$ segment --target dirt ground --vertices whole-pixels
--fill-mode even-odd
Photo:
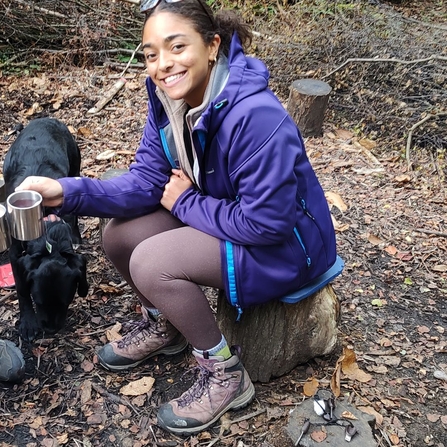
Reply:
[[[343,274],[332,283],[341,304],[338,349],[329,357],[317,358],[268,383],[255,383],[257,398],[247,409],[226,415],[212,430],[190,438],[179,438],[165,433],[154,424],[157,406],[186,388],[192,377],[183,374],[193,363],[188,353],[169,358],[161,356],[127,373],[111,373],[98,366],[94,350],[103,345],[116,323],[138,317],[139,309],[134,295],[106,259],[100,245],[100,220],[81,217],[83,243],[78,249],[88,257],[89,295],[72,303],[66,329],[56,336],[21,345],[26,361],[26,378],[20,385],[0,384],[0,446],[36,447],[78,446],[245,446],[280,447],[294,444],[284,433],[292,409],[308,398],[313,387],[329,389],[344,351],[354,352],[361,375],[341,373],[340,398],[377,417],[373,436],[379,447],[447,447],[447,264],[446,259],[447,211],[445,186],[447,135],[446,111],[447,77],[446,58],[447,18],[445,1],[424,2],[426,11],[411,1],[398,6],[377,2],[367,2],[372,16],[393,24],[407,23],[400,28],[400,47],[419,31],[418,54],[393,54],[399,43],[390,39],[387,58],[423,59],[428,55],[438,55],[421,66],[416,62],[405,73],[400,63],[392,68],[355,62],[324,79],[333,87],[322,137],[305,139],[308,155],[328,197],[337,232],[338,250],[346,265]],[[27,75],[0,72],[0,152],[2,161],[14,137],[9,135],[15,125],[40,116],[55,116],[69,125],[80,146],[83,158],[82,174],[97,178],[110,168],[127,168],[138,145],[146,115],[146,98],[143,68],[131,67],[126,72],[127,84],[100,113],[91,116],[86,113],[118,79],[121,70],[111,66],[75,67],[55,62],[54,67],[31,72]],[[333,57],[341,38],[333,27],[324,35],[332,45],[321,50],[292,33],[293,23],[303,27],[339,17],[340,32],[350,26],[343,11],[331,16],[327,11],[305,11],[296,4],[269,21],[253,22],[258,31],[252,52],[264,58],[272,73],[272,87],[286,106],[290,83],[301,76],[321,78],[352,56],[347,49]],[[18,306],[14,291],[0,290],[0,337],[20,343],[17,332]],[[125,396],[122,387],[143,377],[156,379],[152,390],[136,396]],[[395,97],[409,81],[417,89],[426,81],[424,96],[419,90],[406,91],[406,99]],[[407,146],[409,129],[416,125],[409,150]],[[308,58],[292,66],[305,49]],[[429,109],[432,116],[419,125]],[[436,21],[426,26],[427,14]],[[368,57],[367,51],[357,57]]]

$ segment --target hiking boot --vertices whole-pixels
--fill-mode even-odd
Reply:
[[[193,354],[197,359],[199,372],[197,379],[190,389],[177,398],[161,406],[158,412],[158,425],[170,432],[181,435],[190,435],[201,431],[212,425],[225,413],[231,409],[239,409],[245,407],[253,400],[255,393],[254,387],[247,372],[240,361],[238,348],[232,347],[233,356],[226,360],[220,356],[210,356],[206,358],[193,350]]]
[[[184,350],[188,344],[186,340],[175,327],[160,314],[156,319],[152,318],[144,307],[142,309],[143,319],[139,321],[132,321],[127,324],[128,328],[127,333],[120,339],[109,343],[102,347],[97,353],[99,362],[106,368],[113,371],[120,371],[132,368],[138,365],[148,359],[159,354],[164,354],[171,355],[176,354]]]
[[[20,350],[15,344],[7,340],[0,340],[0,381],[17,382],[23,379],[25,372],[25,364],[22,352]]]

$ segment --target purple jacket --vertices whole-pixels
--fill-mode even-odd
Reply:
[[[269,72],[261,61],[245,56],[238,38],[234,36],[228,58],[228,75],[218,95],[213,98],[193,131],[193,140],[200,167],[199,183],[201,191],[191,188],[181,195],[172,209],[172,214],[188,225],[220,239],[222,268],[228,300],[240,310],[254,304],[260,304],[280,297],[296,290],[330,268],[336,260],[335,234],[325,196],[305,153],[304,144],[296,125],[281,104],[268,87]],[[149,213],[158,208],[163,189],[170,177],[173,148],[169,148],[168,119],[155,93],[155,86],[148,77],[147,84],[150,108],[141,143],[129,172],[120,177],[105,181],[83,178],[65,178],[60,180],[64,191],[64,204],[58,213],[110,217],[132,218]]]

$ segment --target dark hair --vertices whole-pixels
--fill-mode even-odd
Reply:
[[[228,56],[231,39],[234,32],[237,33],[245,50],[251,44],[252,36],[250,26],[243,21],[239,14],[234,11],[228,10],[222,10],[214,14],[208,5],[205,0],[185,0],[177,2],[167,3],[163,0],[155,7],[147,11],[144,24],[153,14],[160,12],[167,11],[179,15],[190,21],[194,29],[201,35],[203,40],[206,45],[210,43],[217,33],[221,38],[221,43],[219,51]]]

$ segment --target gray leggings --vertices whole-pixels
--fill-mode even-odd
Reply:
[[[207,299],[198,284],[216,288],[223,288],[219,240],[198,230],[185,225],[163,208],[151,214],[130,220],[120,219],[112,219],[105,228],[103,235],[103,244],[105,252],[114,265],[138,296],[143,305],[159,309],[166,317],[186,338],[196,349],[208,350],[220,343],[222,337]]]

